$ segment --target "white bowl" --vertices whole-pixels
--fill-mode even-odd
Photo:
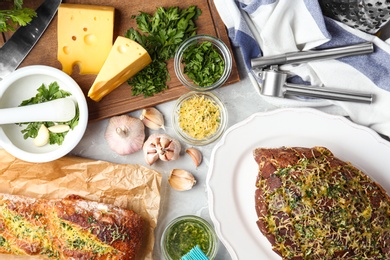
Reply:
[[[88,121],[88,109],[86,100],[84,94],[79,86],[69,75],[58,69],[47,66],[34,65],[21,68],[12,73],[0,81],[0,108],[18,107],[23,100],[29,99],[37,94],[37,90],[43,83],[47,86],[51,83],[55,81],[59,84],[60,89],[70,92],[72,95],[68,97],[72,99],[78,104],[79,110],[79,124],[73,129],[68,132],[62,145],[46,145],[42,147],[35,146],[32,138],[24,139],[21,130],[25,129],[15,124],[0,125],[0,146],[14,156],[22,160],[30,162],[47,162],[55,160],[66,155],[79,143],[85,132]]]

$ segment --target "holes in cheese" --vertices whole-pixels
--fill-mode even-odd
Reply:
[[[87,45],[89,45],[93,46],[97,44],[97,39],[96,35],[90,34],[86,35],[84,37],[84,43]]]
[[[62,70],[71,76],[74,66],[78,65],[80,70],[80,74],[98,74],[107,58],[112,46],[114,22],[114,8],[106,6],[71,4],[61,4],[58,10],[58,34],[58,48],[57,57],[62,65]]]
[[[151,58],[146,50],[136,42],[125,37],[118,36],[101,70],[97,76],[88,93],[88,96],[95,101],[100,101],[105,96],[111,92],[152,62]]]

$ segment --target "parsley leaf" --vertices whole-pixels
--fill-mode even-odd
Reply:
[[[183,58],[182,63],[185,64],[184,69],[184,73],[197,85],[203,87],[210,86],[221,78],[223,74],[225,67],[225,63],[223,58],[221,55],[212,44],[211,42],[206,41],[196,44],[190,45],[183,54]]]
[[[146,97],[149,97],[166,89],[167,89],[166,82],[170,77],[165,61],[155,60],[141,71],[137,75],[137,76],[132,78],[127,81],[129,85],[133,86],[132,90],[132,94],[136,96],[142,94]]]
[[[125,36],[141,44],[148,52],[152,59],[152,63],[135,75],[132,79],[128,80],[128,84],[132,86],[132,94],[136,96],[142,94],[147,98],[168,88],[166,83],[170,78],[166,63],[169,59],[173,58],[177,49],[182,42],[191,36],[195,35],[197,28],[194,21],[201,15],[201,10],[195,6],[191,6],[185,9],[181,9],[178,7],[171,7],[167,8],[159,7],[153,15],[143,12],[136,16],[131,17],[136,20],[139,32],[132,27],[126,32]]]
[[[22,101],[20,105],[21,106],[36,104],[53,100],[66,97],[71,96],[71,93],[60,89],[60,88],[57,82],[53,82],[47,87],[43,84],[37,89],[38,93],[33,97],[29,99]],[[24,139],[31,138],[36,138],[39,128],[43,123],[47,128],[56,124],[55,122],[31,122],[27,123],[21,123],[17,125],[27,125],[21,132],[23,135]],[[53,145],[54,144],[61,145],[63,142],[65,137],[68,132],[60,133],[55,133],[49,132],[49,144]],[[79,110],[77,105],[76,107],[76,114],[74,118],[70,121],[61,123],[62,124],[67,124],[72,130],[78,125],[79,119]]]
[[[0,32],[15,31],[17,26],[24,26],[31,22],[32,18],[36,16],[36,12],[33,10],[29,8],[24,8],[22,7],[23,3],[23,0],[14,0],[14,5],[12,9],[4,10],[0,10]]]

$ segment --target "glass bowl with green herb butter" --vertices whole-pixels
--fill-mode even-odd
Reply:
[[[204,92],[192,91],[183,95],[177,100],[173,110],[172,119],[172,124],[176,133],[182,141],[194,145],[200,146],[210,144],[219,138],[226,129],[228,121],[228,115],[226,107],[220,99],[212,92]]]
[[[214,259],[217,253],[219,240],[212,226],[207,221],[200,217],[192,215],[185,215],[172,220],[165,229],[162,235],[161,244],[162,254],[166,260],[180,260],[182,256],[186,255],[189,251],[197,245],[209,259]]]
[[[177,77],[183,85],[192,90],[199,91],[209,91],[217,88],[223,85],[229,77],[232,69],[232,56],[230,51],[226,44],[222,40],[210,35],[196,35],[191,37],[182,43],[175,54],[174,61],[174,69]]]

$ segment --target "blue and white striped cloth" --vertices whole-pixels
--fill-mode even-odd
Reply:
[[[343,109],[342,114],[349,117],[355,122],[369,127],[384,135],[390,136],[390,44],[375,36],[363,32],[331,19],[323,16],[318,0],[214,0],[215,5],[228,30],[229,36],[233,45],[239,47],[245,62],[246,68],[254,86],[258,89],[258,83],[251,71],[250,59],[257,57],[318,48],[328,48],[370,41],[376,45],[374,54],[347,57],[335,60],[317,61],[302,64],[298,66],[284,65],[279,68],[288,71],[301,81],[308,82],[312,85],[361,91],[374,94],[374,101],[371,105],[358,103],[324,100],[295,100],[267,97],[263,97],[266,101],[282,107],[296,107],[309,106],[313,107],[328,106],[337,106]]]

